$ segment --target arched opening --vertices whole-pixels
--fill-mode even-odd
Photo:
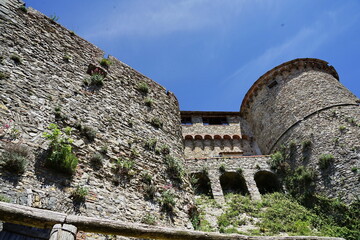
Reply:
[[[197,173],[192,173],[190,174],[192,186],[193,186],[195,194],[198,195],[206,195],[212,198],[214,198],[213,197],[210,180],[208,176],[205,172],[195,172]]]
[[[200,135],[196,135],[195,138],[197,140],[202,140],[204,138]]]
[[[231,138],[239,140],[241,139],[239,135],[233,135],[233,137]]]
[[[212,140],[212,136],[208,135],[206,135],[205,134],[204,139],[208,140]]]
[[[232,138],[228,135],[224,135],[223,138],[227,140],[230,140]]]
[[[241,194],[244,195],[249,194],[249,192],[247,188],[245,180],[242,175],[241,175],[237,172],[224,172],[220,177],[220,182],[223,192],[224,195],[231,193]]]
[[[277,177],[274,173],[267,171],[260,171],[255,174],[254,179],[256,183],[258,189],[261,195],[262,194],[277,192],[281,191],[281,186],[279,181]]]
[[[186,135],[185,138],[185,140],[193,140],[193,137],[190,135]]]

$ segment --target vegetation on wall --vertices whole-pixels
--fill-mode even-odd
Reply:
[[[42,136],[50,141],[49,148],[49,153],[46,160],[46,165],[56,170],[69,174],[74,174],[75,170],[78,163],[78,160],[74,153],[73,153],[71,144],[73,141],[70,137],[72,128],[68,127],[60,130],[56,124],[50,124],[48,127],[51,132],[44,132]]]
[[[20,174],[24,172],[27,164],[30,153],[28,149],[25,145],[9,143],[7,143],[4,147],[4,152],[1,154],[0,159],[0,164],[2,165],[3,169],[5,169],[11,172]]]
[[[288,194],[282,193],[272,193],[263,195],[261,201],[252,201],[250,197],[236,194],[230,194],[226,195],[226,202],[225,206],[221,206],[211,203],[211,199],[206,200],[206,196],[202,196],[196,200],[197,208],[200,208],[192,220],[197,223],[196,228],[200,230],[207,229],[214,231],[209,225],[202,210],[207,208],[222,209],[223,213],[217,217],[218,231],[225,233],[237,233],[249,235],[259,235],[263,236],[284,234],[302,236],[324,236],[343,237],[350,240],[357,240],[360,235],[360,200],[348,206],[337,200],[333,200],[323,197],[314,195],[308,205],[304,205]]]
[[[180,182],[182,182],[183,178],[185,175],[185,170],[181,162],[177,159],[169,155],[166,155],[165,158],[165,163],[167,167],[167,170],[171,177]]]

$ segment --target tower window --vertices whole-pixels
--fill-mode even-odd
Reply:
[[[184,125],[192,125],[192,121],[191,117],[182,117],[181,120],[181,124]]]
[[[226,117],[203,117],[203,125],[229,125],[229,124]]]
[[[268,86],[269,89],[270,87],[270,89],[277,85],[278,84],[277,81],[275,81],[271,82]]]

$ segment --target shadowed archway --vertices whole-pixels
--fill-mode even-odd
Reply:
[[[207,174],[203,172],[195,172],[197,173],[192,173],[190,176],[192,180],[192,184],[196,195],[206,195],[212,198],[214,198],[213,197],[210,180]]]
[[[242,175],[241,175],[237,172],[224,172],[220,177],[220,182],[223,192],[224,195],[231,193],[241,194],[244,195],[249,194],[248,188],[247,188],[245,180]]]
[[[277,177],[274,173],[267,171],[259,171],[254,175],[254,179],[256,183],[258,189],[261,195],[262,194],[277,192],[280,192],[281,190],[281,185]]]

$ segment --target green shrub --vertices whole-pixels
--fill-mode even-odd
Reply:
[[[243,169],[241,168],[239,168],[235,171],[239,174],[242,175],[243,173]],[[258,166],[258,165],[257,164],[257,166]]]
[[[55,15],[50,15],[49,17],[51,22],[55,23],[56,22],[59,20],[59,17]]]
[[[358,171],[358,168],[356,167],[352,167],[351,170],[354,174],[355,173]]]
[[[84,84],[87,86],[93,86],[102,87],[104,84],[104,76],[101,74],[96,73],[92,75],[88,79],[84,80]]]
[[[198,210],[196,205],[191,205],[189,208],[188,213],[190,220],[193,226],[194,230],[200,230],[200,214]]]
[[[144,101],[145,105],[149,107],[152,107],[153,103],[153,100],[150,98],[146,98]]]
[[[163,126],[163,124],[161,120],[157,118],[153,118],[152,120],[151,118],[150,124],[154,127],[158,129],[161,129]]]
[[[219,167],[219,171],[223,173],[224,172],[226,171],[226,167],[224,163],[222,163]]]
[[[2,161],[3,168],[11,172],[16,173],[23,173],[25,170],[28,160],[30,153],[27,147],[23,145],[19,144],[17,144],[7,143],[4,148],[4,152],[2,154],[0,158],[1,163]]]
[[[348,129],[344,126],[339,126],[339,127],[340,132],[344,132]]]
[[[144,144],[145,149],[149,150],[150,151],[154,151],[156,147],[157,141],[156,139],[148,139]]]
[[[56,108],[55,106],[54,113],[56,120],[59,120],[64,121],[68,119],[68,117],[66,115],[62,114],[61,109],[60,105],[59,107],[58,105]]]
[[[150,185],[152,181],[152,176],[149,172],[145,171],[142,173],[142,181],[146,184]]]
[[[96,130],[88,126],[83,126],[80,131],[82,135],[86,137],[89,141],[94,141],[96,137]]]
[[[278,168],[279,165],[283,162],[284,162],[284,158],[282,153],[279,151],[275,152],[275,153],[270,155],[270,159],[269,164],[271,168],[272,169],[274,170]]]
[[[19,7],[19,11],[20,10],[25,13],[27,13],[28,10],[25,5],[23,5]]]
[[[334,160],[334,156],[331,154],[324,154],[320,155],[318,164],[320,169],[324,170],[328,168],[332,164]]]
[[[175,179],[181,182],[185,174],[185,171],[183,166],[181,162],[177,159],[169,155],[166,155],[165,158],[165,162],[167,166],[167,169],[170,175]]]
[[[156,225],[157,219],[153,214],[148,213],[147,212],[141,220],[142,223],[150,225]]]
[[[118,158],[115,163],[115,168],[116,172],[120,174],[121,175],[131,175],[130,172],[133,168],[135,164],[135,162],[133,160]]]
[[[197,186],[199,179],[196,175],[197,174],[190,174],[190,175],[189,179],[190,183],[194,189],[194,191],[197,187]]]
[[[63,61],[67,63],[69,63],[71,59],[71,56],[70,55],[67,55],[63,56]]]
[[[17,55],[12,55],[11,54],[10,59],[14,61],[15,64],[21,64],[21,62],[22,62],[20,57]]]
[[[314,181],[316,177],[315,173],[312,169],[304,167],[305,166],[301,166],[297,168],[293,172],[288,174],[285,178],[285,184],[291,195],[300,199],[302,196],[306,196],[312,193],[314,189],[315,183]]]
[[[108,59],[102,58],[104,59],[100,60],[100,62],[99,62],[101,66],[102,66],[107,69],[108,67],[109,69],[109,66],[113,63]]]
[[[102,145],[99,151],[101,153],[106,154],[108,151],[108,146],[107,145],[103,145],[103,147]]]
[[[168,145],[162,145],[160,148],[160,152],[165,155],[171,154],[170,153],[170,149]]]
[[[260,213],[259,215],[262,219],[258,224],[258,225],[264,234],[269,235],[278,234],[282,232],[285,232],[290,235],[312,235],[317,232],[312,224],[312,220],[317,218],[314,214],[303,206],[302,206],[293,199],[281,193],[274,193],[272,194],[268,194],[263,196],[262,206],[267,208],[265,211]]]
[[[302,147],[304,152],[310,149],[310,148],[312,144],[310,140],[304,140],[302,143]]]
[[[131,148],[131,158],[135,158],[139,156],[140,155],[136,148],[132,147],[134,148]]]
[[[147,184],[145,185],[144,186],[144,196],[146,200],[153,200],[157,191],[156,185],[155,187],[153,184]]]
[[[8,197],[1,195],[0,195],[0,202],[8,202],[9,204],[10,200]]]
[[[9,74],[5,73],[0,71],[0,80],[4,80],[3,79],[9,78]]]
[[[92,165],[96,167],[100,167],[103,166],[103,160],[104,158],[102,154],[98,153],[94,153],[91,157],[91,159],[90,160]]]
[[[51,124],[47,127],[52,131],[50,132],[44,132],[42,136],[50,141],[49,150],[50,152],[47,158],[46,165],[54,169],[65,173],[72,174],[75,172],[76,167],[78,163],[77,157],[73,153],[71,143],[74,141],[69,137],[71,133],[71,129],[69,126],[61,131],[56,124]]]
[[[164,191],[161,194],[160,202],[162,206],[163,210],[167,211],[172,212],[175,205],[175,195],[172,190],[169,189]]]
[[[149,85],[148,87],[147,83],[143,82],[140,82],[137,86],[137,90],[144,94],[147,94],[149,91]]]
[[[71,198],[72,197],[74,201],[79,202],[84,202],[86,198],[86,197],[88,194],[88,189],[85,187],[77,186],[76,189],[73,190],[71,194]]]

